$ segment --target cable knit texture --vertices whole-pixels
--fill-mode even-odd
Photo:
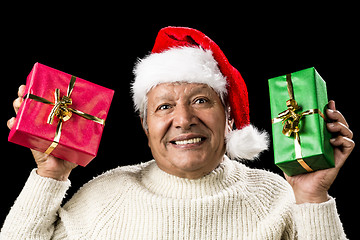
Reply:
[[[33,170],[23,190],[11,210],[2,228],[1,239],[218,239],[346,239],[336,208],[334,198],[322,204],[295,204],[292,189],[282,177],[263,170],[251,169],[240,163],[230,160],[226,157],[219,167],[209,174],[200,179],[194,180],[185,179],[170,175],[159,169],[153,160],[142,164],[117,168],[107,172],[85,184],[63,207],[59,207],[66,191],[70,187],[70,182],[60,182],[38,176]]]

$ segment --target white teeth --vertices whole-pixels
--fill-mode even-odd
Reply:
[[[194,138],[190,139],[181,141],[175,141],[176,146],[177,145],[181,145],[190,144],[201,142],[201,138]]]

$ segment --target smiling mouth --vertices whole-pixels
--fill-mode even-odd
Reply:
[[[198,143],[202,141],[202,138],[198,137],[199,138],[194,138],[186,140],[178,141],[173,141],[174,144],[179,145],[184,145]]]
[[[200,137],[197,137],[188,139],[183,140],[171,141],[169,142],[178,146],[183,146],[191,144],[198,144],[203,142],[206,138]]]

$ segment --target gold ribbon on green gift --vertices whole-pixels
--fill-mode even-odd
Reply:
[[[55,136],[52,143],[44,153],[49,154],[58,146],[61,135],[62,127],[63,123],[71,118],[72,114],[73,113],[86,119],[93,121],[102,125],[105,125],[105,120],[88,114],[78,110],[68,107],[72,104],[72,100],[70,97],[75,85],[76,77],[71,75],[71,79],[67,90],[67,94],[60,98],[60,89],[55,89],[55,102],[52,102],[46,99],[29,93],[24,96],[24,99],[27,98],[46,104],[53,105],[53,107],[48,117],[47,122],[48,124],[52,124],[56,115],[59,119],[55,133]]]
[[[324,114],[318,109],[312,109],[302,112],[298,112],[301,108],[296,101],[294,97],[293,87],[291,78],[291,74],[287,74],[286,77],[287,84],[287,88],[290,99],[286,101],[287,109],[277,115],[279,116],[273,119],[272,120],[272,124],[276,123],[281,121],[283,125],[282,133],[286,136],[290,138],[293,133],[294,135],[294,139],[295,155],[298,162],[306,171],[311,172],[314,170],[303,160],[301,148],[300,136],[299,132],[300,128],[299,124],[302,117],[313,114],[318,114],[326,121]]]

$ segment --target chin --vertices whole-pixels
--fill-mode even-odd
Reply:
[[[216,165],[214,168],[219,164],[217,160],[215,163],[213,157],[205,155],[191,153],[187,153],[185,154],[180,154],[176,156],[170,160],[173,166],[184,171],[189,172],[196,171],[202,169],[212,168],[212,165]]]

